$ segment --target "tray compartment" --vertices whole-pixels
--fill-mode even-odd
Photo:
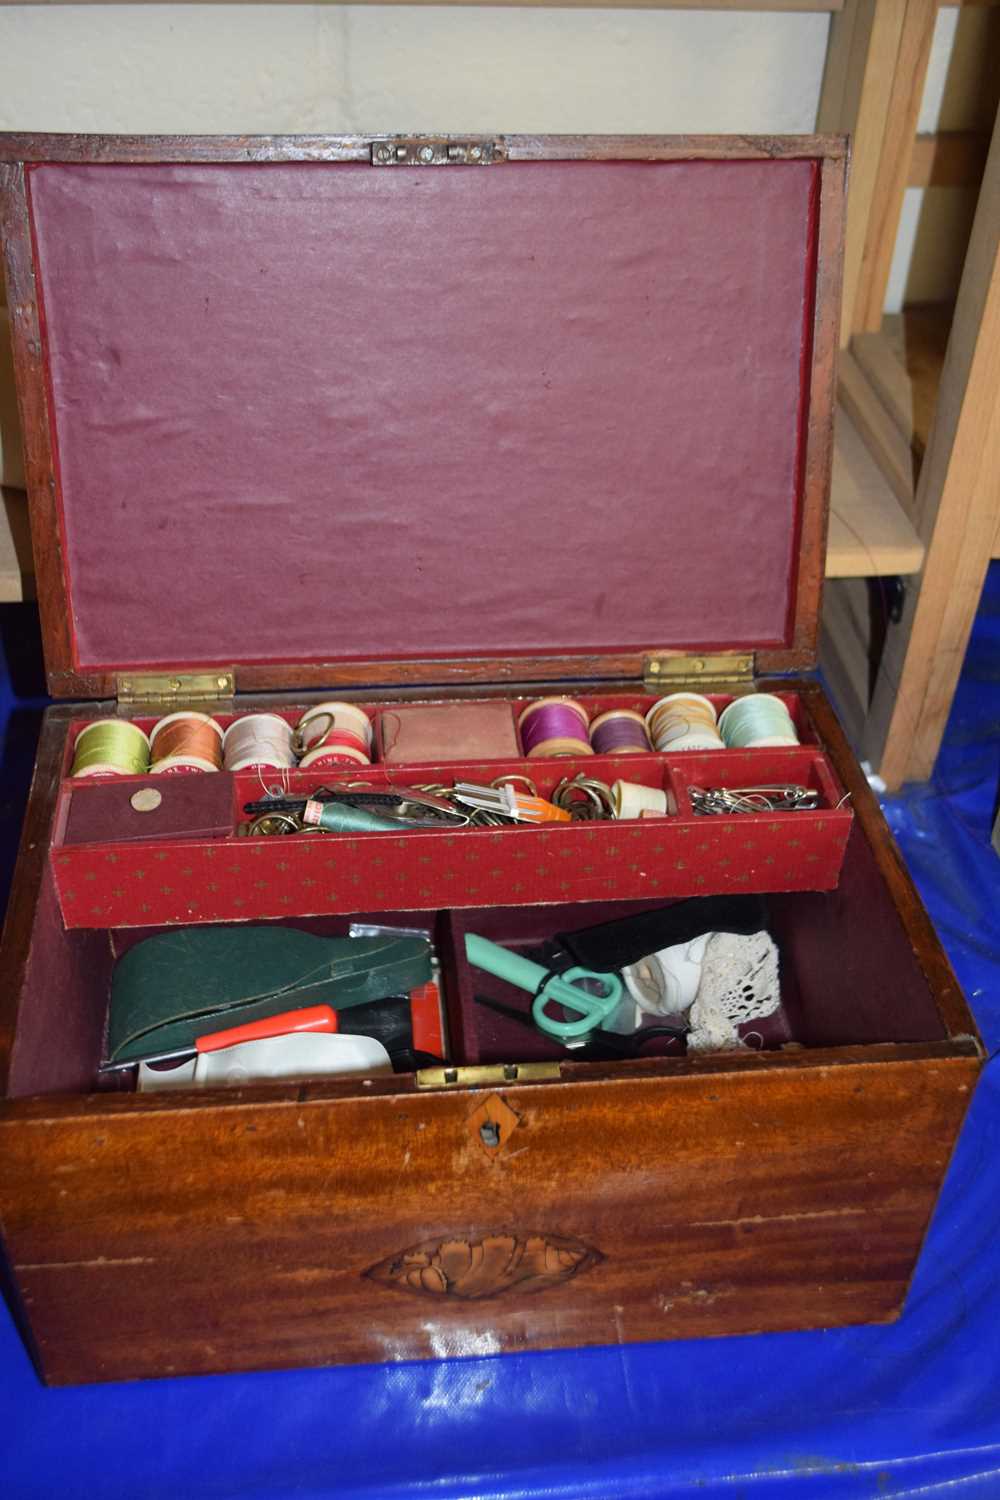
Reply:
[[[729,891],[829,890],[836,886],[853,815],[849,806],[771,815],[694,816],[685,787],[703,782],[734,785],[790,779],[816,786],[830,804],[840,801],[839,787],[820,751],[805,746],[786,751],[738,751],[547,760],[428,765],[417,769],[377,766],[336,776],[310,771],[214,773],[230,783],[233,822],[230,838],[174,838],[54,846],[52,857],[62,913],[68,926],[99,927],[281,918],[295,911],[308,916],[416,906],[425,909],[720,894]],[[610,784],[619,777],[674,792],[678,812],[665,818],[499,828],[254,837],[237,837],[245,803],[275,784],[301,796],[323,784],[364,783],[376,788],[465,780],[487,782],[503,774],[529,774],[542,796],[580,771]],[[56,826],[58,837],[67,824],[66,801],[80,797],[125,802],[137,785],[162,784],[166,798],[177,796],[173,777],[84,784],[64,782]]]

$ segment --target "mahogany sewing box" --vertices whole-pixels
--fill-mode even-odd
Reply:
[[[829,496],[846,148],[835,138],[114,137],[0,136],[2,232],[48,681],[59,704],[46,712],[3,946],[0,1218],[15,1315],[44,1380],[65,1383],[358,1361],[391,1361],[886,1321],[898,1315],[982,1059],[975,1027],[921,901],[813,670]],[[110,783],[70,781],[73,740],[91,719],[119,714],[148,726],[171,707],[206,706],[222,723],[256,705],[289,715],[333,695],[379,711],[407,702],[497,700],[517,711],[545,693],[571,693],[596,713],[694,686],[721,704],[757,685],[784,695],[801,747],[590,759],[585,770],[671,790],[674,816],[599,824],[283,838],[236,837],[239,808],[257,778],[222,772],[234,820],[222,836],[156,840],[65,840],[66,806],[95,815]],[[98,1085],[112,966],[134,940],[179,923],[276,921],[337,935],[356,914],[434,928],[451,1036],[449,1066],[415,1073],[149,1094]],[[764,892],[781,958],[783,1031],[760,1048],[591,1063],[540,1047],[475,1007],[462,938],[469,930],[515,944],[661,902],[732,892]],[[687,789],[713,775],[732,786],[799,778],[823,794],[818,810],[757,817],[694,817]],[[531,771],[543,793],[585,764],[517,758],[413,768],[419,781]]]

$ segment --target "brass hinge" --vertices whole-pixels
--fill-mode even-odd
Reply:
[[[232,699],[235,692],[235,669],[214,669],[209,671],[193,673],[129,673],[119,676],[117,684],[117,696],[120,704],[133,705],[137,704],[187,706],[196,703],[220,703]]]
[[[651,653],[645,658],[643,665],[643,681],[647,691],[665,694],[687,688],[720,692],[745,690],[752,686],[755,667],[753,652],[686,655],[663,653]]]
[[[502,138],[457,139],[448,137],[394,137],[373,140],[371,144],[371,165],[378,167],[409,166],[490,165],[506,159],[506,144]]]
[[[418,1070],[415,1075],[418,1088],[424,1090],[435,1089],[491,1087],[504,1084],[529,1083],[558,1080],[560,1076],[560,1064],[555,1062],[457,1067],[435,1067]]]

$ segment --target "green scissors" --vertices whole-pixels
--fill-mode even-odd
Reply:
[[[561,974],[553,974],[540,965],[470,932],[465,939],[466,953],[470,963],[535,996],[532,1005],[532,1017],[541,1031],[561,1041],[582,1037],[601,1026],[616,1011],[624,992],[622,981],[612,973],[598,973],[582,968],[572,968]],[[558,1020],[550,1016],[546,1007],[554,1002],[579,1016],[578,1020]],[[579,981],[590,981],[601,986],[601,994],[588,993],[578,987]]]

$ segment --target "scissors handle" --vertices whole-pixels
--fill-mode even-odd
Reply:
[[[539,1029],[558,1040],[583,1036],[600,1025],[616,1010],[624,991],[623,983],[615,974],[594,972],[583,968],[574,968],[554,976],[537,963],[470,932],[465,939],[466,954],[471,964],[535,995],[532,1007],[532,1016]],[[560,1004],[581,1018],[574,1021],[555,1020],[547,1012],[546,1007],[549,1002]],[[578,987],[573,981],[587,980],[598,983],[602,988],[602,994],[590,994]]]
[[[573,968],[560,975],[552,975],[540,989],[532,1004],[532,1016],[540,1030],[559,1040],[581,1037],[600,1027],[619,1005],[623,992],[623,985],[616,975],[609,973],[598,973],[582,968]],[[578,1020],[558,1020],[548,1014],[546,1007],[551,1003],[556,1003],[579,1016]],[[599,984],[603,993],[593,994],[578,987],[578,982],[584,980]]]

